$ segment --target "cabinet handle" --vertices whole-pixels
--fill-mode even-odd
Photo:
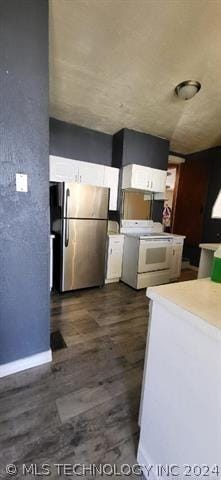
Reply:
[[[153,185],[153,181],[151,181],[151,189]]]
[[[110,255],[112,255],[112,247],[110,250]]]
[[[82,176],[80,174],[80,184],[82,181]]]

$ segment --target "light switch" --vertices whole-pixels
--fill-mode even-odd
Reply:
[[[27,174],[24,174],[16,173],[16,191],[19,192],[28,192],[28,179]]]

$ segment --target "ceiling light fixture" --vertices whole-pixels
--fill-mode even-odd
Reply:
[[[185,100],[191,99],[197,93],[198,93],[201,88],[201,84],[197,81],[187,80],[189,81],[184,81],[177,85],[175,89],[175,92],[178,97]]]

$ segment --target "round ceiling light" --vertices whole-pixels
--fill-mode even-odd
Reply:
[[[197,81],[187,80],[189,81],[184,81],[177,85],[175,89],[175,91],[176,95],[182,99],[187,100],[192,98],[197,93],[198,93],[201,88],[201,84]]]

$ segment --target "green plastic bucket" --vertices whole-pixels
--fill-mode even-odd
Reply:
[[[221,248],[220,246],[216,252],[215,251],[213,262],[212,271],[211,280],[218,283],[221,283]]]

